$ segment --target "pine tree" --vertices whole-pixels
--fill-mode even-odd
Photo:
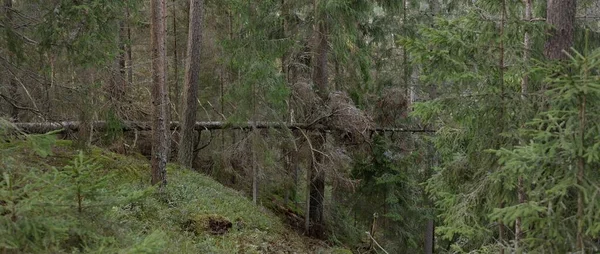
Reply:
[[[170,141],[169,129],[170,125],[168,115],[168,99],[166,79],[166,0],[152,0],[151,5],[151,19],[152,63],[153,74],[152,83],[153,124],[152,143],[151,171],[152,175],[152,184],[159,184],[161,192],[167,184],[166,172],[167,160]]]
[[[203,8],[203,0],[192,0],[190,3],[190,21],[188,37],[188,50],[186,62],[186,69],[185,73],[186,77],[182,105],[183,110],[181,136],[179,143],[178,158],[180,164],[191,169],[194,156],[194,128],[196,120],[198,90],[200,79],[201,52]]]

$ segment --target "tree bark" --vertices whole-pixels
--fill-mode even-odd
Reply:
[[[198,91],[200,78],[201,56],[201,52],[203,8],[203,0],[190,0],[190,7],[188,43],[188,53],[186,58],[185,83],[182,105],[183,112],[182,119],[181,139],[179,143],[178,160],[181,165],[186,167],[191,168],[193,159],[194,135],[194,126],[196,119]]]
[[[166,0],[151,0],[151,35],[152,57],[152,91],[153,109],[152,116],[153,120],[152,129],[152,149],[151,166],[152,178],[151,182],[153,185],[158,184],[162,193],[167,183],[166,173],[167,159],[170,145],[168,112],[169,108],[166,77]]]
[[[126,23],[127,45],[126,49],[127,65],[127,69],[128,71],[127,76],[127,80],[129,85],[133,84],[133,72],[132,51],[132,46],[131,25],[131,16],[129,8],[127,5],[126,10],[126,19],[127,19]]]
[[[310,183],[310,204],[309,215],[311,220],[309,234],[316,238],[323,239],[325,236],[325,228],[323,219],[324,207],[325,179],[325,171],[321,167],[324,161],[323,155],[317,152],[311,166],[312,174],[312,178],[309,179]],[[323,20],[317,25],[316,33],[317,51],[317,55],[314,59],[313,66],[313,81],[316,86],[318,95],[323,101],[327,101],[329,93],[328,80],[328,53],[329,49],[327,33],[327,21]],[[324,148],[326,133],[320,131],[318,137],[313,143],[313,146],[318,149]]]
[[[4,0],[4,9],[6,17],[6,21],[7,31],[6,36],[10,37],[10,30],[14,29],[13,24],[13,15],[12,10],[13,4],[13,0]],[[8,89],[10,98],[17,102],[19,101],[18,96],[18,85],[13,74],[8,74],[11,75],[8,79],[9,79],[9,85]],[[9,114],[12,120],[12,121],[19,122],[19,109],[16,104],[10,104],[10,110]],[[14,61],[14,54],[10,51],[8,59],[11,63]],[[9,39],[11,38],[6,38]]]
[[[428,219],[425,231],[425,254],[432,254],[434,253],[435,239],[435,227],[434,220],[432,219]]]
[[[127,70],[126,72],[127,66],[127,29],[126,20],[121,20],[119,23],[119,63],[119,73],[117,81],[119,85],[118,90],[120,96],[122,97],[125,93],[127,85]]]
[[[413,88],[410,81],[409,76],[410,76],[409,71],[408,56],[408,52],[405,46],[403,46],[402,49],[403,58],[402,62],[403,70],[403,81],[405,88],[405,95],[408,102],[407,109],[408,111],[412,106],[412,90]],[[402,25],[402,29],[406,35],[408,25],[407,22],[408,0],[403,0],[403,10]]]
[[[567,55],[562,52],[567,51],[573,46],[574,40],[574,34],[575,26],[574,28],[576,9],[576,0],[548,0],[547,9],[547,16],[546,23],[551,26],[548,32],[549,35],[545,43],[544,56],[551,60],[563,60],[567,58]]]
[[[174,84],[175,110],[175,114],[179,121],[181,112],[180,111],[180,93],[181,95],[179,80],[179,68],[178,51],[177,28],[177,9],[176,0],[172,0],[172,6],[173,38],[173,57],[174,79]]]

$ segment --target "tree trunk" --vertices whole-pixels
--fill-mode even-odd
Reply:
[[[13,24],[13,15],[12,10],[13,4],[13,0],[4,0],[4,9],[6,17],[6,25],[9,31],[14,29]],[[18,94],[18,85],[13,74],[8,74],[10,75],[9,80],[9,94],[10,98],[17,103],[19,103]],[[16,104],[11,103],[10,110],[9,114],[13,122],[19,122],[19,109]],[[14,60],[14,53],[9,53],[8,61],[12,63]],[[5,36],[11,36],[8,31]],[[6,39],[11,40],[10,37]]]
[[[118,59],[119,65],[119,73],[117,83],[118,81],[118,90],[120,98],[124,95],[126,90],[127,84],[127,73],[126,69],[127,69],[126,63],[127,59],[127,31],[126,20],[121,20],[119,23],[119,55]]]
[[[429,219],[428,221],[427,219],[427,223],[425,231],[425,254],[432,254],[434,253],[435,239],[435,226],[434,221],[433,219]]]
[[[185,83],[182,105],[183,112],[182,119],[181,139],[179,143],[178,160],[181,165],[186,167],[191,168],[193,159],[194,135],[194,125],[196,120],[198,89],[200,79],[201,53],[203,6],[203,0],[190,0],[190,7],[188,43],[188,53],[186,58]]]
[[[324,203],[325,181],[325,172],[321,165],[324,161],[324,156],[319,152],[315,152],[315,159],[311,164],[311,169],[313,170],[310,181],[310,204],[309,208],[310,224],[309,235],[319,239],[324,239],[325,235],[324,215]],[[320,137],[316,138],[313,145],[318,148],[322,148],[324,144],[325,132],[320,132]]]
[[[578,169],[577,176],[577,186],[582,186],[585,178],[585,158],[583,152],[583,148],[585,144],[586,117],[586,95],[582,93],[581,97],[581,101],[579,107],[579,122],[580,128],[579,132],[580,144],[582,148],[578,155],[577,165]],[[585,206],[584,193],[582,189],[579,188],[577,198],[577,248],[580,252],[585,254],[584,233],[584,210]]]
[[[546,41],[544,52],[544,55],[551,60],[563,60],[568,57],[562,51],[569,51],[574,42],[574,28],[576,9],[576,0],[548,0],[547,9],[547,24],[551,26],[550,30],[548,32],[549,36]]]
[[[132,46],[131,25],[131,16],[129,8],[127,5],[126,10],[126,16],[127,22],[126,20],[127,26],[126,24],[127,44],[126,51],[128,75],[127,73],[127,80],[129,85],[133,84],[133,72],[132,51]]]
[[[309,193],[310,191],[310,204],[309,215],[311,220],[309,234],[316,238],[323,239],[325,235],[325,228],[323,219],[324,207],[325,177],[324,169],[320,168],[324,161],[323,155],[317,152],[311,166],[311,170],[313,170],[312,177],[309,179],[310,183]],[[323,20],[317,25],[316,38],[317,55],[314,59],[313,64],[313,81],[317,89],[317,93],[323,101],[327,101],[329,92],[328,83],[328,52],[329,48],[327,34],[327,21]],[[324,147],[326,134],[325,132],[319,132],[318,138],[313,142],[313,146],[317,149],[322,149]]]
[[[251,146],[252,152],[251,150],[252,162],[252,197],[254,205],[258,204],[259,194],[259,167],[257,159],[257,148],[258,150],[257,144],[258,132],[256,128],[253,128],[251,135]]]
[[[520,242],[523,236],[522,223],[522,218],[517,216],[515,223],[515,250],[517,253],[521,253],[520,246]],[[524,36],[524,44],[523,61],[526,66],[529,62],[530,58],[531,42],[530,33],[526,29]],[[519,204],[523,204],[525,201],[525,192],[523,180],[523,176],[518,176],[517,192],[517,196]],[[525,5],[524,16],[524,21],[529,22],[532,18],[532,0],[523,0]],[[526,101],[526,93],[527,95],[529,77],[526,72],[523,76],[521,84],[521,99]]]
[[[403,58],[402,62],[403,68],[403,81],[405,88],[405,95],[408,102],[407,108],[409,111],[412,106],[412,90],[413,88],[410,81],[409,76],[408,52],[405,46],[403,46],[402,49]],[[408,0],[403,0],[403,11],[402,24],[402,28],[405,34],[408,26],[407,22]]]
[[[166,78],[166,0],[151,0],[151,34],[152,56],[152,88],[153,110],[152,114],[153,120],[151,169],[152,173],[152,179],[151,184],[160,184],[160,191],[162,192],[167,183],[166,174],[167,159],[170,145],[168,112],[169,108]]]
[[[174,45],[173,46],[173,56],[174,78],[174,86],[175,108],[175,114],[177,117],[179,121],[181,112],[180,111],[180,102],[181,104],[180,98],[181,90],[180,92],[179,73],[178,47],[177,32],[177,9],[176,0],[172,0],[172,8],[173,36],[174,40],[173,41]]]

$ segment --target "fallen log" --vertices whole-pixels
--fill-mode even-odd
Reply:
[[[319,124],[290,123],[280,122],[242,122],[234,123],[214,121],[207,122],[196,122],[194,129],[199,130],[239,129],[245,130],[254,128],[259,129],[289,129],[318,130],[331,131],[337,129]],[[62,122],[34,122],[14,123],[14,125],[25,133],[36,134],[40,134],[60,130],[79,131],[81,124],[79,121],[64,121]],[[399,127],[376,127],[364,130],[370,132],[398,132],[421,133],[432,133],[436,130],[424,129],[414,129]],[[135,130],[142,131],[151,131],[151,122],[126,121],[121,123],[120,127],[122,131],[131,131]],[[106,131],[110,125],[105,121],[95,121],[87,124],[96,131]],[[170,127],[172,130],[179,129],[180,125],[179,122],[171,122]],[[111,129],[116,127],[110,126]]]

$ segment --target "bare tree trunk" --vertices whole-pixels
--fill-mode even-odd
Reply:
[[[119,86],[118,87],[119,98],[123,98],[122,97],[125,93],[127,85],[127,73],[126,68],[127,54],[126,50],[127,46],[126,47],[127,33],[126,20],[121,20],[119,23],[119,53],[118,60],[119,64],[118,73],[118,78],[117,82]]]
[[[194,144],[193,140],[194,134],[194,125],[196,120],[198,89],[200,78],[202,29],[203,7],[203,0],[190,0],[190,19],[188,39],[188,53],[186,59],[185,84],[183,98],[183,108],[181,138],[179,143],[178,160],[181,165],[191,168],[193,160],[193,150]]]
[[[305,233],[310,236],[311,224],[310,222],[312,218],[310,217],[311,213],[310,214],[311,207],[311,197],[310,193],[312,180],[312,172],[314,171],[312,168],[314,162],[311,163],[311,168],[306,171],[306,176],[307,182],[306,180],[307,185],[306,187],[308,191],[306,192],[306,196],[305,217]]]
[[[166,0],[151,0],[151,34],[152,56],[152,68],[153,72],[152,77],[152,89],[153,109],[152,152],[151,163],[152,179],[151,184],[160,184],[160,191],[162,192],[167,183],[166,170],[170,141],[168,112],[169,108],[166,78],[167,71],[166,66]]]
[[[173,51],[173,58],[174,76],[175,110],[175,114],[179,120],[181,112],[180,111],[180,102],[181,104],[180,96],[181,94],[179,80],[179,68],[178,51],[177,28],[177,9],[176,0],[172,0],[172,11],[173,33],[174,40]]]
[[[409,73],[408,56],[408,52],[406,49],[406,47],[402,47],[403,61],[402,63],[403,67],[403,78],[405,89],[405,95],[408,102],[407,108],[409,111],[412,105],[411,97],[412,93],[412,87],[410,83],[409,78],[410,74]],[[405,32],[407,29],[407,18],[408,4],[408,0],[403,0],[403,8],[402,27]]]
[[[12,11],[13,5],[13,0],[4,0],[4,9],[6,17],[6,25],[9,31],[14,29],[13,24],[13,15]],[[15,102],[19,102],[18,97],[18,85],[13,74],[8,74],[10,75],[9,80],[9,94],[10,98],[14,100]],[[19,109],[16,104],[11,103],[9,115],[13,121],[18,122],[19,120]],[[14,61],[14,54],[11,52],[8,59],[11,63]],[[6,36],[10,36],[8,32]]]
[[[127,62],[127,67],[128,71],[127,80],[129,85],[133,85],[133,72],[132,51],[132,45],[131,26],[130,13],[129,6],[127,6],[126,9],[126,16],[127,22],[126,20],[127,46],[126,50]]]
[[[252,152],[251,150],[252,158],[252,197],[254,205],[258,204],[259,186],[259,167],[257,159],[257,143],[256,139],[258,138],[258,132],[256,128],[253,128],[252,132],[251,143],[252,148],[251,146]]]
[[[434,253],[435,235],[435,225],[433,219],[428,219],[427,222],[425,233],[425,254],[432,254]]]
[[[322,239],[325,235],[325,228],[323,218],[324,208],[325,174],[324,170],[321,166],[325,160],[321,153],[315,153],[315,160],[313,160],[311,170],[313,170],[312,178],[310,180],[310,205],[309,214],[311,221],[309,233],[313,237]],[[317,49],[317,53],[313,63],[313,81],[318,89],[317,93],[323,101],[327,101],[329,92],[328,81],[328,54],[329,48],[327,33],[327,21],[323,20],[317,25],[316,35]],[[324,147],[326,134],[325,132],[319,132],[318,138],[313,142],[313,146],[317,149],[321,149]]]
[[[544,54],[548,59],[555,60],[563,60],[568,57],[562,51],[568,51],[573,46],[574,40],[574,34],[575,26],[574,28],[576,9],[576,0],[548,0],[547,9],[547,17],[546,21],[551,27],[548,32],[549,36],[546,41],[544,52]]]

